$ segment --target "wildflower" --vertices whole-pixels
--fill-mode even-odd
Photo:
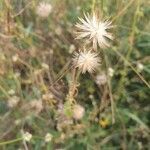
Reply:
[[[90,73],[92,73],[100,64],[101,59],[98,57],[98,53],[89,51],[82,51],[79,53],[75,53],[73,59],[73,63],[75,67],[80,69],[82,72],[83,73],[85,73],[87,71]]]
[[[112,34],[107,31],[108,29],[112,28],[111,21],[106,20],[104,21],[98,20],[100,19],[96,16],[95,12],[91,17],[89,14],[84,14],[85,19],[81,18],[79,18],[80,22],[81,23],[77,23],[76,26],[78,29],[77,35],[77,39],[81,39],[85,38],[89,40],[89,41],[93,43],[93,46],[94,50],[97,50],[97,45],[102,48],[108,47],[109,46],[108,39],[112,40],[113,38]]]
[[[114,74],[114,70],[112,68],[108,68],[108,75],[111,77],[113,77]]]
[[[19,125],[21,123],[21,119],[18,119],[14,121],[15,125]]]
[[[43,69],[44,69],[48,70],[49,68],[49,67],[46,63],[42,63],[41,65]]]
[[[94,99],[94,97],[91,93],[89,96],[90,99]]]
[[[13,62],[17,62],[19,58],[18,54],[17,54],[13,56],[12,55],[12,60]]]
[[[25,132],[25,134],[24,132],[22,136],[24,140],[25,141],[29,142],[31,140],[32,136],[33,135],[28,132]]]
[[[8,101],[8,107],[13,108],[17,106],[20,100],[20,98],[16,96],[12,96]]]
[[[52,134],[48,133],[45,135],[45,142],[50,142],[51,141],[53,137]]]
[[[98,84],[96,85],[102,85],[106,84],[107,80],[107,77],[105,73],[103,73],[96,76],[96,81],[94,81]]]
[[[47,93],[42,95],[42,99],[46,101],[47,100],[54,99],[54,97],[52,93]]]
[[[103,127],[101,128],[106,128],[107,127],[109,123],[108,119],[104,118],[103,118],[99,120],[99,124]]]
[[[43,2],[39,3],[39,5],[37,6],[37,10],[36,11],[37,15],[39,15],[39,16],[44,18],[48,17],[52,10],[52,8],[51,4],[44,2]]]
[[[17,78],[21,76],[21,73],[19,72],[15,72],[14,76]]]
[[[15,93],[16,92],[12,89],[11,88],[8,92],[9,95],[14,95]]]
[[[32,100],[30,103],[29,101],[28,108],[30,108],[31,113],[32,111],[33,109],[33,113],[38,114],[42,111],[43,107],[42,102],[42,100]]]
[[[144,65],[140,63],[137,63],[137,67],[138,71],[142,71],[144,69]]]
[[[75,105],[73,109],[73,117],[78,120],[82,119],[84,115],[85,111],[84,107],[83,107],[80,105]]]

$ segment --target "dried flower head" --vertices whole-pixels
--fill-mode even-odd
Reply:
[[[73,117],[78,120],[82,119],[84,115],[85,111],[84,107],[82,107],[82,106],[77,104],[77,105],[74,106],[73,111]]]
[[[25,134],[24,132],[22,136],[25,141],[29,142],[31,140],[32,136],[33,135],[28,132],[25,132]]]
[[[45,136],[45,142],[47,142],[47,143],[51,141],[53,137],[53,135],[49,133],[48,132]]]
[[[144,65],[141,63],[137,63],[137,67],[138,71],[142,71],[144,69]]]
[[[31,113],[32,111],[36,114],[39,114],[42,110],[43,109],[42,100],[41,99],[39,100],[31,100],[33,101],[29,102],[28,107]]]
[[[97,74],[95,82],[98,84],[96,85],[103,85],[107,83],[107,77],[105,73],[102,73],[98,75]]]
[[[37,6],[37,10],[36,11],[37,15],[39,15],[39,16],[44,18],[48,17],[52,10],[52,8],[51,4],[44,2],[43,2],[39,3],[39,5]]]
[[[20,100],[20,98],[16,96],[12,96],[8,101],[8,106],[9,108],[13,108],[17,106]]]
[[[79,53],[75,53],[73,59],[73,65],[77,68],[78,68],[83,72],[81,73],[85,73],[87,70],[90,74],[91,73],[99,66],[101,61],[100,57],[98,57],[98,53],[89,51],[82,51]]]
[[[108,39],[112,40],[113,38],[112,34],[107,31],[109,29],[113,27],[111,24],[111,21],[106,20],[104,21],[99,20],[98,16],[94,13],[93,14],[91,17],[88,13],[87,16],[85,13],[84,16],[86,18],[82,19],[84,18],[79,18],[80,22],[81,23],[77,23],[76,26],[78,30],[77,35],[77,39],[80,39],[85,38],[89,40],[89,41],[93,43],[93,46],[94,50],[97,50],[97,45],[99,45],[99,47],[103,48],[109,46]]]
[[[8,92],[9,95],[14,95],[15,93],[16,92],[12,89],[11,88]]]
[[[108,69],[108,75],[111,77],[113,77],[114,73],[114,69],[110,67]]]

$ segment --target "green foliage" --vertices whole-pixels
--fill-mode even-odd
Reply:
[[[149,88],[150,74],[150,14],[149,1],[145,0],[42,0],[52,5],[52,11],[47,18],[43,18],[37,15],[37,7],[40,1],[30,0],[0,0],[0,150],[14,150],[18,149],[45,150],[61,149],[68,150],[117,150],[121,149],[126,150],[148,150],[150,146],[149,136],[150,117],[149,112],[150,86]],[[69,89],[72,84],[71,77],[72,65],[70,61],[73,49],[78,51],[83,43],[75,40],[75,24],[78,20],[78,17],[84,17],[83,13],[92,13],[93,10],[105,19],[111,19],[114,26],[112,30],[114,38],[110,47],[104,50],[98,49],[102,59],[102,63],[97,72],[90,74],[87,73],[78,77],[75,89],[74,97],[67,97]],[[107,74],[110,67],[114,69],[114,75],[109,79],[105,85],[97,85],[95,81],[97,74],[105,72]],[[73,105],[76,103],[82,105],[85,110],[84,118],[77,120],[73,118]],[[28,142],[23,141],[22,136],[22,131],[26,131],[32,134],[32,139]],[[51,142],[45,143],[45,135],[48,133],[53,134]],[[143,69],[138,68],[138,64],[143,64]],[[105,123],[100,120],[107,120]],[[115,123],[112,122],[114,116]],[[111,102],[112,95],[113,104]]]

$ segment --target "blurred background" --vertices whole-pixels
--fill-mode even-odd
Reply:
[[[149,102],[150,96],[150,83],[149,85],[150,76],[150,1],[144,0],[29,0],[0,0],[0,150],[39,150],[44,149],[51,150],[121,150],[148,150],[150,146],[149,136],[150,114],[149,112],[150,108]],[[84,13],[92,14],[93,9],[105,19],[112,20],[114,27],[112,31],[114,38],[110,47],[104,50],[98,50],[102,58],[102,64],[97,71],[92,75],[87,73],[80,76],[78,80],[79,84],[76,97],[76,106],[72,111],[66,102],[71,76],[71,60],[73,51],[78,51],[82,45],[82,41],[75,40],[75,25],[78,21],[78,17],[84,17]]]

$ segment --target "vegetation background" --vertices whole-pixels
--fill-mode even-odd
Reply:
[[[52,11],[48,17],[44,19],[37,15],[36,10],[38,5],[41,0],[0,0],[0,150],[16,150],[24,149],[39,150],[43,149],[86,150],[117,150],[121,149],[126,150],[148,150],[150,146],[149,135],[150,116],[149,112],[150,108],[149,104],[150,94],[149,86],[150,74],[150,1],[146,0],[47,0],[46,2],[50,3],[52,7]],[[110,47],[101,52],[102,62],[99,72],[106,71],[111,67],[114,71],[113,77],[109,78],[108,84],[98,87],[94,81],[94,77],[89,74],[80,75],[79,80],[78,95],[75,102],[79,104],[86,110],[83,118],[79,120],[72,119],[71,117],[66,119],[62,114],[62,106],[67,110],[66,101],[66,97],[68,90],[71,73],[70,75],[69,63],[71,59],[73,51],[79,49],[81,43],[75,39],[74,31],[76,22],[78,21],[78,17],[83,17],[83,13],[91,13],[94,9],[105,18],[108,18],[114,22],[113,34],[115,38]],[[23,131],[32,134],[31,141],[25,141],[22,137]],[[45,136],[48,132],[52,135],[52,139],[48,142],[45,141]],[[111,104],[109,99],[113,100],[113,107]]]

